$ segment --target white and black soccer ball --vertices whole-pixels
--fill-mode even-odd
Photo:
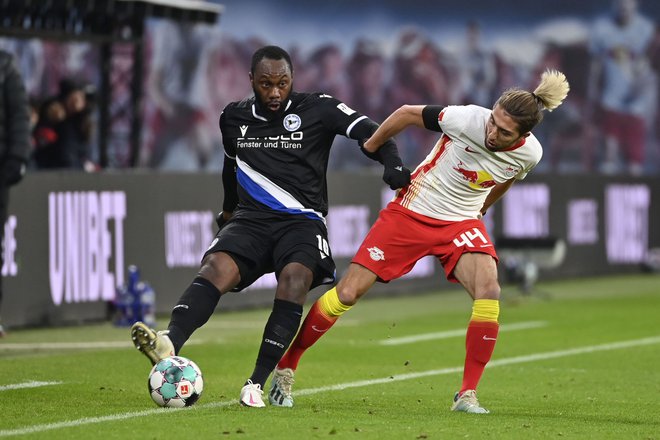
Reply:
[[[203,390],[203,380],[202,373],[198,366],[191,360],[180,356],[172,356],[164,359],[157,363],[152,369],[149,375],[148,386],[151,397],[156,404],[163,407],[181,407],[193,405],[199,398]]]

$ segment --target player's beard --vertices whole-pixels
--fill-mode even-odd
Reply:
[[[264,117],[269,120],[272,120],[276,118],[281,116],[285,111],[287,103],[292,93],[293,89],[291,88],[288,95],[282,99],[278,110],[274,111],[268,108],[267,104],[260,99],[256,89],[253,87],[254,96],[256,97],[255,102],[258,114]]]

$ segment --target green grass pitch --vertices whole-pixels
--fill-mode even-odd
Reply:
[[[240,388],[252,369],[267,310],[215,314],[207,325],[195,333],[180,355],[193,359],[204,373],[205,389],[199,402],[189,409],[175,410],[155,407],[146,390],[150,363],[132,347],[127,329],[104,324],[53,329],[15,330],[0,343],[0,438],[92,439],[357,439],[660,439],[660,276],[636,275],[541,283],[537,288],[544,293],[521,297],[514,286],[504,286],[500,319],[502,329],[491,365],[485,370],[478,396],[491,415],[474,415],[450,412],[451,397],[460,385],[464,350],[464,333],[471,305],[467,294],[458,289],[415,295],[363,300],[306,354],[298,368],[294,390],[295,408],[243,408],[236,403]]]

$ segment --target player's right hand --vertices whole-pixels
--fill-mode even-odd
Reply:
[[[400,165],[399,166],[391,167],[385,166],[383,174],[383,181],[389,185],[390,189],[395,190],[402,188],[409,185],[411,181],[411,171],[404,166]]]

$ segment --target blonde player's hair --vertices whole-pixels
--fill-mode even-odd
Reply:
[[[533,92],[526,91],[519,88],[513,88],[505,91],[496,102],[495,106],[499,106],[505,110],[519,125],[520,134],[526,133],[543,120],[543,110],[551,111],[558,107],[566,97],[570,89],[569,84],[564,74],[554,69],[547,69],[541,76],[541,80],[539,84]]]

